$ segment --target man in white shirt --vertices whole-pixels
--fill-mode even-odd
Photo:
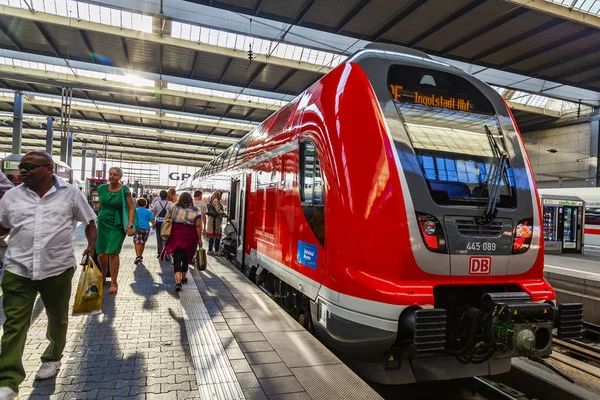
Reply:
[[[200,190],[196,190],[193,195],[194,201],[194,206],[196,206],[202,214],[203,228],[203,233],[206,229],[206,225],[208,208],[206,203],[202,200],[203,194]]]
[[[23,157],[19,166],[22,184],[8,191],[0,201],[0,234],[10,232],[5,259],[5,271],[2,283],[4,312],[6,317],[3,327],[0,358],[0,400],[10,400],[16,398],[19,386],[26,376],[22,361],[22,355],[37,293],[39,292],[45,306],[48,319],[47,336],[51,342],[41,358],[43,364],[36,375],[36,379],[45,379],[55,376],[61,365],[60,361],[66,342],[71,284],[76,264],[73,245],[73,233],[78,221],[86,225],[85,232],[88,245],[83,254],[94,255],[97,232],[94,213],[81,191],[53,175],[53,162],[51,156],[43,152],[30,152]]]

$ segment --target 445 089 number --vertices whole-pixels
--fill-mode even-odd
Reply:
[[[467,250],[470,251],[495,251],[497,247],[496,243],[492,242],[467,242]]]

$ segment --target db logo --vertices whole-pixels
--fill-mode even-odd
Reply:
[[[469,263],[469,274],[490,274],[491,270],[491,266],[492,260],[490,256],[479,257],[471,256]]]

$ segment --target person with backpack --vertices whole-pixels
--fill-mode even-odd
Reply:
[[[155,226],[157,241],[157,258],[159,258],[164,245],[164,241],[160,235],[162,224],[167,214],[173,205],[171,201],[167,200],[168,194],[166,190],[160,190],[160,200],[155,203],[152,211],[155,217]]]

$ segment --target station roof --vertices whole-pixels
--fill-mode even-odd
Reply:
[[[136,159],[139,149],[146,149],[146,160],[159,162],[154,153],[181,151],[180,163],[202,165],[210,155],[217,154],[346,58],[347,54],[367,41],[380,41],[406,45],[462,63],[480,66],[471,72],[490,83],[515,82],[512,91],[522,89],[597,105],[600,98],[600,67],[596,62],[600,41],[599,18],[582,10],[561,15],[558,0],[527,2],[494,0],[410,0],[393,2],[358,0],[335,2],[324,0],[200,0],[193,3],[209,5],[197,13],[192,2],[164,0],[165,14],[158,13],[155,2],[108,1],[91,3],[68,0],[0,0],[0,90],[0,138],[10,137],[11,90],[22,90],[25,95],[25,125],[32,140],[44,138],[45,116],[60,116],[60,87],[73,87],[72,128],[77,138],[98,146],[110,135],[110,143],[123,147],[124,158]],[[556,120],[563,108],[551,109],[530,99],[511,103],[521,128]],[[274,35],[264,35],[258,16],[286,25]],[[298,29],[318,29],[328,40],[305,36],[303,44]],[[254,18],[254,23],[239,24],[241,14],[246,22]],[[191,144],[195,150],[182,151]],[[252,58],[247,56],[252,45]]]
[[[341,2],[324,0],[190,0],[193,2],[323,31],[340,34],[363,40],[378,41],[402,45],[422,50],[430,54],[535,77],[596,91],[600,89],[600,67],[598,57],[600,46],[600,6],[596,0],[411,0],[398,1],[350,0]]]

